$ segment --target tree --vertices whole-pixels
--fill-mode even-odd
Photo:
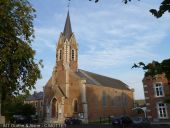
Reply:
[[[154,9],[150,9],[150,11],[155,17],[160,18],[165,12],[169,12],[170,14],[170,0],[163,0],[160,5],[160,6],[158,10]],[[127,3],[133,1],[131,0],[123,0],[123,1],[126,5]],[[95,3],[99,2],[99,0],[94,0],[95,1]],[[94,1],[92,0],[90,0],[88,1]],[[139,1],[141,0],[137,0]]]
[[[155,75],[165,73],[166,77],[170,83],[170,59],[166,59],[161,62],[154,61],[151,63],[145,64],[142,62],[137,63],[139,64],[133,64],[135,65],[131,68],[142,68],[145,72],[145,76],[148,77],[146,76],[150,76],[154,77]]]
[[[12,98],[10,102],[6,100],[7,101],[4,101],[2,108],[5,108],[3,112],[1,113],[6,116],[6,120],[8,121],[12,121],[13,114],[14,115],[21,115],[29,117],[29,116],[34,115],[35,115],[36,111],[35,107],[31,104],[24,104],[24,102],[26,95],[22,95],[15,97],[10,97]]]
[[[35,17],[35,10],[27,0],[0,0],[0,93],[2,96],[2,101],[7,100],[9,96],[10,97],[16,95],[27,93],[28,94],[31,89],[35,88],[35,84],[38,78],[41,78],[40,70],[40,66],[42,66],[42,62],[40,59],[39,61],[35,59],[35,51],[32,49],[31,44],[33,40],[34,37],[33,20]]]

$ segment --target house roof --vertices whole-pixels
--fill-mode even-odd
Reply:
[[[81,77],[83,79],[85,79],[87,84],[91,84],[101,86],[116,88],[117,89],[130,90],[128,86],[129,85],[127,85],[121,81],[120,80],[108,77],[94,73],[79,69],[78,70],[77,75]]]
[[[41,92],[35,92],[31,95],[29,95],[26,99],[26,101],[39,100],[43,100],[43,94],[45,93]]]

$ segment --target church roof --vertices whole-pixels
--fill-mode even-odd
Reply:
[[[71,22],[70,21],[69,11],[68,11],[66,20],[64,29],[63,33],[66,38],[69,39],[70,39],[70,38],[72,34]]]
[[[90,72],[84,70],[78,69],[77,75],[81,77],[83,79],[85,79],[87,84],[91,84],[101,86],[116,88],[117,89],[130,90],[128,86],[129,85],[127,85],[121,81],[117,79],[112,78],[97,74]]]

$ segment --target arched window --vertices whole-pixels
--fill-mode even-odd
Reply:
[[[75,100],[73,102],[73,109],[74,113],[77,113],[78,111],[78,102],[79,101]]]
[[[103,92],[102,99],[102,107],[106,107],[107,103],[107,96],[105,92]]]
[[[74,60],[75,60],[75,50],[73,48],[71,54],[71,59]]]
[[[60,48],[58,55],[59,53],[59,60],[58,58],[59,61],[62,60],[62,50]]]

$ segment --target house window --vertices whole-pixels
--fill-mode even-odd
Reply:
[[[73,49],[71,53],[71,56],[72,60],[75,60],[75,50]]]
[[[158,103],[157,106],[158,114],[159,118],[168,118],[167,109],[166,104],[164,103]]]
[[[164,96],[163,87],[162,83],[155,83],[155,94],[157,97],[161,97]]]
[[[39,106],[38,105],[38,102],[35,102],[35,107]]]

